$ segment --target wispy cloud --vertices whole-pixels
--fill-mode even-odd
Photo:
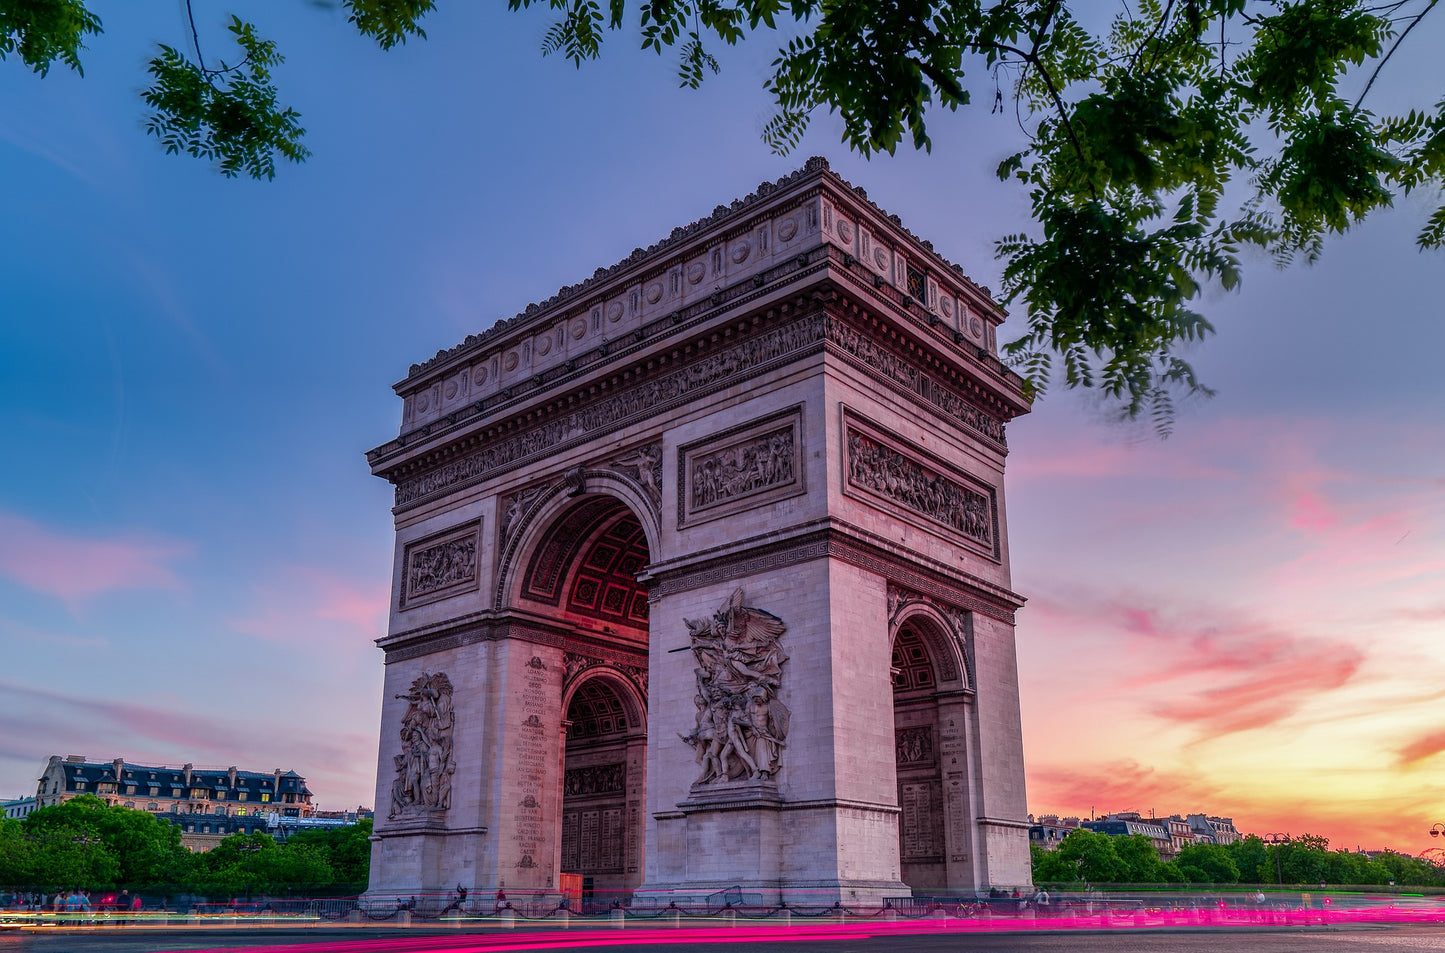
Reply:
[[[1401,747],[1398,752],[1399,763],[1402,767],[1415,765],[1419,762],[1445,751],[1445,730],[1437,730],[1417,737],[1409,743]]]
[[[1112,641],[1122,662],[1109,689],[1136,697],[1141,708],[1154,717],[1193,728],[1202,740],[1268,726],[1289,717],[1314,698],[1343,686],[1357,675],[1366,655],[1352,644],[1296,634],[1280,626],[1207,607],[1184,607],[1168,610],[1136,596],[1124,595],[1108,600],[1039,600],[1054,627],[1099,632]]]
[[[375,736],[368,731],[284,733],[280,722],[290,722],[293,710],[279,711],[275,731],[267,731],[264,711],[241,717],[208,714],[200,704],[158,705],[29,686],[0,680],[0,736],[10,740],[0,748],[0,756],[41,765],[49,755],[74,753],[99,760],[121,757],[140,763],[239,764],[263,771],[290,757],[302,773],[319,772],[360,782],[352,786],[365,791],[374,766]],[[209,698],[204,704],[214,709],[218,700]],[[34,739],[31,747],[21,739]]]
[[[156,537],[128,536],[106,538],[63,534],[17,515],[0,512],[0,574],[34,591],[58,597],[73,604],[107,592],[141,589],[183,588],[183,583],[167,563],[191,553],[188,543]]]
[[[1086,767],[1052,766],[1030,770],[1028,776],[1030,802],[1036,809],[1071,813],[1086,805],[1095,808],[1102,814],[1116,811],[1137,810],[1147,813],[1152,807],[1164,808],[1171,813],[1194,805],[1210,803],[1219,794],[1219,787],[1206,779],[1181,772],[1162,771],[1132,760],[1120,760]]]
[[[251,609],[247,614],[229,621],[229,625],[238,632],[270,641],[316,643],[324,640],[332,649],[338,641],[371,649],[371,641],[384,635],[389,604],[389,585],[385,580],[359,581],[346,578],[332,571],[309,567],[283,567],[255,586]]]

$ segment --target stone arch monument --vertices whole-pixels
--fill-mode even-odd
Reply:
[[[843,903],[1027,885],[1030,878],[1014,632],[1004,501],[1005,424],[1029,409],[1020,378],[998,361],[995,334],[1004,312],[955,266],[814,158],[806,166],[423,363],[394,387],[403,402],[400,435],[367,454],[373,472],[395,485],[396,544],[378,775],[378,809],[369,896],[383,898],[470,891],[556,894],[566,884],[636,901],[697,900],[734,887],[767,903]]]

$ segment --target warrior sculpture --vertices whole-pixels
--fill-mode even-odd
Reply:
[[[452,705],[453,687],[444,673],[424,674],[412,682],[410,691],[394,697],[409,701],[399,733],[403,752],[393,757],[397,775],[392,785],[392,804],[389,817],[394,818],[409,811],[444,811],[450,807],[451,777],[456,767],[452,754],[455,715]]]
[[[710,620],[686,620],[697,666],[695,670],[697,715],[693,732],[679,737],[693,748],[701,770],[696,785],[739,780],[770,780],[775,777],[788,729],[790,711],[777,696],[781,683],[782,667],[789,659],[779,643],[787,625],[769,612],[743,605],[743,592],[738,588]]]

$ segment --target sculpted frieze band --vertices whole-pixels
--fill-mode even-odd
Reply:
[[[988,496],[962,484],[892,447],[850,426],[847,435],[847,478],[850,485],[882,497],[908,510],[934,521],[992,551],[994,538],[992,501]]]
[[[614,429],[633,419],[654,416],[666,403],[689,396],[740,375],[756,367],[820,341],[823,333],[823,315],[817,314],[765,332],[731,346],[718,349],[692,364],[622,391],[592,405],[513,436],[500,439],[483,448],[423,474],[396,483],[395,498],[399,506],[428,495],[486,475],[537,454],[555,452],[561,444],[603,429]]]
[[[915,361],[901,356],[868,335],[837,317],[830,315],[828,319],[827,335],[829,343],[851,355],[935,406],[947,416],[976,432],[1002,445],[1007,445],[1004,423],[975,406],[921,370]]]
[[[650,416],[670,402],[691,396],[745,374],[761,365],[825,340],[906,390],[938,408],[945,416],[1002,445],[1006,441],[1004,424],[918,368],[915,364],[838,317],[819,313],[778,327],[733,345],[716,349],[689,365],[618,392],[591,405],[519,433],[493,441],[489,445],[429,471],[398,481],[395,492],[396,505],[404,505],[426,496],[483,477],[537,455],[555,451],[560,445],[603,429],[614,429],[643,416]],[[625,465],[638,468],[637,478],[647,487],[638,461],[632,461]],[[660,491],[660,465],[652,469]]]

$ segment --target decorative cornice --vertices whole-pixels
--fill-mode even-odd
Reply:
[[[438,457],[429,467],[426,458],[380,472],[396,483],[396,506],[406,506],[481,480],[543,455],[551,455],[586,441],[601,431],[612,432],[730,386],[746,376],[765,372],[780,362],[793,360],[823,342],[824,324],[821,312],[813,309],[810,313],[785,323],[778,321],[745,335],[735,335],[735,344],[695,345],[696,359],[631,386],[611,391],[572,410],[569,401],[541,423],[521,432],[502,424],[489,430],[499,435],[488,442],[480,433],[431,456]],[[791,318],[796,312],[777,316]]]
[[[398,508],[411,507],[595,438],[596,433],[614,431],[771,370],[780,363],[804,357],[823,345],[899,392],[1002,452],[1006,436],[1004,420],[1015,411],[941,361],[929,361],[918,344],[894,333],[878,333],[879,318],[834,294],[831,286],[821,286],[769,311],[722,341],[698,340],[680,349],[692,358],[662,358],[649,373],[639,368],[618,368],[617,383],[602,391],[594,387],[464,436],[443,447],[375,472],[396,483],[395,503]],[[514,535],[518,513],[503,511],[503,546]],[[637,382],[622,386],[624,377]]]

